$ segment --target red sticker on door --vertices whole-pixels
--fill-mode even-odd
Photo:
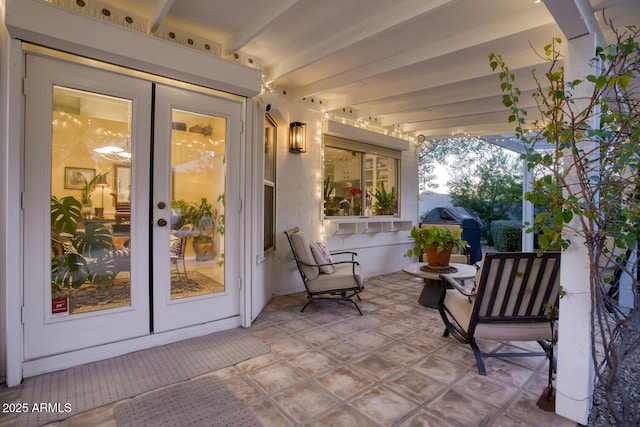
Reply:
[[[69,311],[69,307],[68,303],[69,301],[68,297],[57,297],[52,299],[52,315],[57,316],[68,315]]]

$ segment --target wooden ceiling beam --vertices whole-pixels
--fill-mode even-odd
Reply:
[[[605,39],[599,26],[593,14],[593,11],[588,0],[544,0],[545,5],[555,20],[565,36],[569,40],[583,36],[587,34],[594,34],[599,44],[603,44]]]
[[[455,125],[436,128],[434,127],[421,129],[417,129],[414,133],[423,135],[429,139],[439,139],[448,138],[459,135],[479,136],[492,135],[512,135],[514,131],[512,123],[508,123],[504,118],[495,122],[472,125],[468,125],[461,122]]]
[[[463,127],[467,128],[488,123],[493,123],[506,124],[510,131],[514,133],[515,125],[508,122],[508,117],[510,113],[507,109],[502,110],[476,114],[474,110],[473,114],[453,116],[449,117],[432,120],[427,120],[419,122],[401,124],[400,129],[406,132],[418,131],[423,132],[429,129],[439,129],[446,128]],[[534,112],[532,108],[526,110],[532,113]]]
[[[444,119],[453,116],[458,116],[467,112],[472,111],[476,114],[490,113],[499,111],[506,112],[508,111],[502,103],[502,96],[498,95],[484,98],[479,98],[462,102],[443,104],[436,106],[431,110],[424,108],[413,111],[375,116],[383,126],[388,126],[400,124],[405,124],[430,120]],[[534,90],[523,92],[520,97],[521,101],[520,108],[531,108],[536,106],[536,103],[532,96]]]
[[[341,32],[328,37],[321,42],[302,51],[288,59],[280,60],[265,70],[265,80],[274,81],[342,50],[401,25],[409,20],[413,20],[455,3],[461,0],[406,0],[402,2],[396,2],[382,14],[377,15],[369,19],[357,23]]]
[[[158,0],[155,7],[153,9],[149,21],[151,23],[150,30],[151,33],[155,33],[165,18],[172,6],[175,0]]]
[[[417,91],[426,90],[448,85],[461,86],[468,90],[469,88],[466,82],[483,78],[495,78],[494,94],[500,91],[497,76],[491,73],[487,59],[477,63],[468,63],[466,67],[456,72],[441,73],[439,77],[424,78],[419,83],[414,80],[408,81],[400,81],[395,84],[391,84],[376,88],[372,90],[370,85],[362,84],[362,89],[358,90],[351,88],[348,95],[327,100],[328,109],[332,110],[345,107],[366,108],[366,104],[379,102],[387,99],[404,95],[409,95]],[[547,63],[535,55],[525,55],[509,61],[511,70],[533,68]]]
[[[255,39],[279,18],[283,14],[297,3],[300,0],[287,0],[282,2],[275,2],[267,9],[266,13],[259,14],[254,20],[245,22],[240,30],[233,34],[227,44],[226,52],[230,53],[234,53],[240,50]]]
[[[554,25],[554,21],[547,11],[543,7],[498,21],[493,21],[477,27],[467,29],[445,40],[439,40],[385,58],[344,72],[333,75],[325,79],[297,88],[293,91],[292,96],[299,98],[306,97],[369,78],[433,59],[459,51],[488,44],[495,40],[507,38],[516,34]]]

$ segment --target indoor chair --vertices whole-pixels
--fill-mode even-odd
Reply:
[[[184,276],[187,281],[188,279],[185,262],[185,254],[187,241],[192,232],[192,225],[188,224],[181,227],[180,229],[173,232],[170,237],[170,259],[172,264],[175,268],[178,278],[178,280],[182,281],[179,265],[181,262]]]
[[[554,342],[555,324],[559,299],[560,252],[549,252],[537,257],[537,253],[514,252],[504,253],[489,253],[485,255],[473,287],[463,286],[446,274],[441,275],[442,283],[439,304],[439,312],[445,324],[444,336],[452,335],[463,343],[470,345],[474,353],[480,375],[486,375],[483,357],[547,356],[553,362],[553,347],[548,341]],[[498,341],[537,341],[545,352],[484,353],[480,351],[475,339],[482,339]]]
[[[310,303],[317,301],[348,301],[354,304],[361,316],[362,312],[353,297],[360,299],[359,293],[364,290],[362,273],[360,265],[356,258],[357,254],[353,252],[336,252],[328,253],[322,245],[316,242],[311,242],[307,235],[295,227],[285,232],[296,264],[306,290],[308,301],[301,310],[302,313]],[[333,261],[334,256],[349,258],[342,261]]]
[[[115,220],[116,224],[122,224],[129,223],[131,219],[131,204],[127,202],[128,203],[116,203]]]

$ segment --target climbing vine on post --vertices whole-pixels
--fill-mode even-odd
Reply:
[[[528,126],[527,111],[520,107],[522,93],[515,85],[515,76],[500,54],[489,54],[490,67],[499,74],[504,106],[510,110],[508,121],[514,123],[516,136],[523,142],[526,152],[522,157],[536,174],[533,189],[525,194],[526,201],[546,207],[527,227],[527,231],[537,233],[540,251],[568,247],[571,243],[566,237],[568,233],[579,236],[585,243],[589,258],[589,264],[592,319],[592,342],[602,341],[602,345],[591,347],[598,383],[604,388],[608,409],[619,425],[635,425],[638,421],[638,396],[628,392],[622,377],[625,356],[631,348],[640,344],[626,339],[629,316],[638,314],[638,243],[640,235],[640,102],[638,95],[640,72],[640,48],[637,28],[630,27],[620,31],[614,30],[616,42],[604,47],[598,47],[592,65],[595,72],[579,80],[566,81],[559,50],[560,39],[555,39],[538,54],[548,61],[548,69],[542,77],[533,72],[537,88],[534,94],[540,118]],[[619,307],[615,299],[620,275],[626,275],[632,280],[633,309]],[[577,87],[588,95],[575,96]]]

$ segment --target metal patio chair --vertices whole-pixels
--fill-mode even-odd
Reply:
[[[359,263],[356,259],[357,254],[353,252],[331,252],[322,262],[318,262],[312,248],[315,244],[307,236],[296,227],[285,231],[295,261],[306,290],[308,301],[301,310],[302,313],[313,301],[336,301],[340,302],[347,301],[354,304],[360,315],[362,315],[361,309],[353,298],[356,297],[360,299],[359,293],[364,290],[362,271]],[[334,256],[348,259],[339,261],[333,261]]]
[[[485,255],[473,288],[463,286],[448,275],[441,275],[442,282],[439,311],[446,327],[444,336],[452,335],[461,342],[470,345],[474,353],[480,375],[486,375],[483,357],[547,356],[553,362],[553,346],[549,342],[554,342],[555,324],[559,299],[560,253],[550,252],[538,257],[536,253],[510,252],[508,253],[489,253]],[[482,353],[476,343],[476,339],[484,339],[498,341],[537,341],[545,352]]]

